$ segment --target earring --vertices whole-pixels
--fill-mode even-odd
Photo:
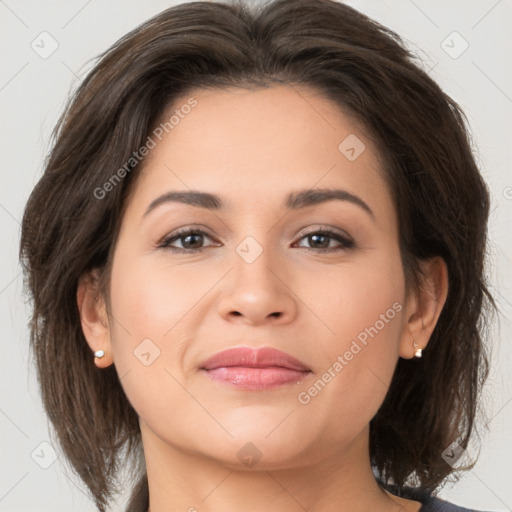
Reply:
[[[104,357],[105,355],[105,351],[103,350],[99,350],[94,353],[94,355],[95,357],[100,359]]]
[[[422,356],[422,350],[417,344],[415,340],[413,340],[413,344],[416,349],[414,356],[418,358],[421,358]]]

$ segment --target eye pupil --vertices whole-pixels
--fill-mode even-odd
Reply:
[[[324,235],[320,234],[314,234],[309,236],[310,241],[314,240],[313,245],[317,247],[325,248],[329,246],[329,236]],[[324,242],[327,241],[327,243],[323,243],[317,244],[318,238],[323,238]]]
[[[189,243],[191,238],[198,237],[200,238],[200,242],[202,242],[202,235],[200,234],[190,234],[182,237],[183,243],[183,247],[186,248],[196,248],[198,244],[194,245],[193,241],[191,244]],[[200,247],[201,243],[199,243]]]

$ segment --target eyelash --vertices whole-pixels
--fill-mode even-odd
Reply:
[[[211,238],[205,231],[198,229],[183,228],[174,233],[172,236],[166,236],[158,242],[157,247],[177,253],[191,253],[201,251],[207,247],[203,247],[196,249],[184,249],[170,246],[171,243],[189,235],[204,235],[209,238]],[[341,235],[337,232],[329,228],[323,228],[316,231],[304,234],[300,239],[301,240],[313,235],[322,235],[336,240],[342,244],[342,247],[332,248],[314,248],[302,247],[315,252],[328,253],[343,250],[348,250],[354,247],[355,243],[348,238]]]

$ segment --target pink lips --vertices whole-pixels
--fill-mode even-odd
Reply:
[[[201,369],[205,371],[210,378],[245,389],[260,390],[270,389],[293,382],[298,382],[312,371],[300,361],[290,355],[276,349],[269,347],[254,349],[247,347],[236,347],[219,352],[202,363]]]

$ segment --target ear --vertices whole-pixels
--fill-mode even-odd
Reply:
[[[422,285],[420,291],[411,291],[406,303],[404,318],[406,322],[402,331],[399,350],[400,356],[407,359],[413,358],[416,348],[413,344],[413,340],[421,350],[426,348],[445,303],[448,292],[448,274],[446,262],[440,257],[435,257],[420,263],[423,271]]]
[[[87,342],[93,352],[93,355],[96,366],[100,368],[105,368],[111,365],[113,361],[112,343],[111,342],[107,311],[105,301],[99,286],[99,276],[97,271],[94,270],[80,277],[77,289],[77,301],[80,314],[82,329]],[[94,357],[94,352],[101,350],[105,351],[105,356],[101,358]]]

